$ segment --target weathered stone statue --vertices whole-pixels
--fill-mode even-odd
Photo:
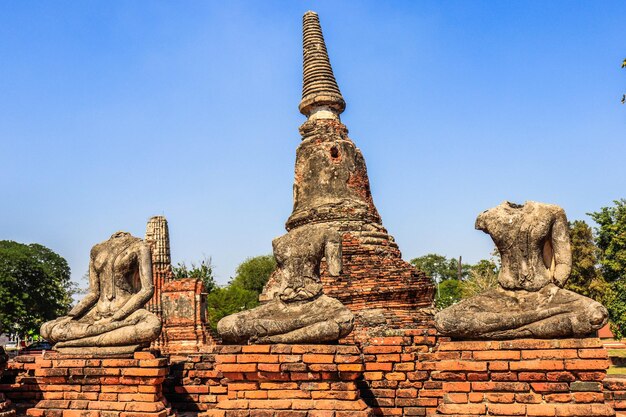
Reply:
[[[568,224],[564,211],[559,206],[529,201],[522,205],[505,202],[480,214],[476,221],[476,228],[490,234],[501,255],[501,267],[498,278],[499,287],[462,301],[438,313],[435,318],[436,326],[441,333],[457,338],[488,339],[582,337],[592,333],[607,323],[608,312],[601,304],[581,295],[562,288],[569,277],[572,262]]]
[[[256,308],[231,315],[224,318],[217,324],[218,333],[225,343],[317,343],[335,341],[347,335],[353,328],[353,314],[339,301],[323,294],[320,278],[320,263],[325,256],[329,274],[336,276],[340,274],[342,265],[341,246],[341,237],[339,233],[323,225],[305,225],[294,229],[273,241],[273,250],[277,263],[277,267],[264,289],[260,299],[269,301]]]
[[[140,239],[132,236],[126,232],[117,232],[108,240],[94,246],[91,250],[89,276],[90,283],[89,292],[70,312],[67,316],[45,323],[41,329],[42,336],[55,344],[55,349],[63,353],[121,354],[131,352],[148,345],[157,338],[161,330],[161,321],[156,315],[142,308],[151,299],[153,292],[151,255],[149,246]]]

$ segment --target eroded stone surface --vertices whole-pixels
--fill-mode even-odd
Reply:
[[[460,338],[503,339],[533,337],[538,338],[578,337],[587,336],[607,323],[608,313],[602,305],[588,298],[562,288],[569,277],[572,259],[567,219],[562,208],[554,205],[529,201],[522,205],[505,202],[480,214],[476,221],[476,228],[489,234],[498,248],[502,263],[498,279],[499,287],[463,301],[439,312],[435,318],[437,329],[445,335]]]
[[[153,295],[152,268],[150,248],[145,242],[125,232],[117,232],[108,240],[94,246],[91,251],[89,276],[90,282],[89,293],[72,309],[68,315],[46,323],[41,327],[41,333],[44,338],[56,344],[55,349],[63,353],[121,354],[131,352],[148,345],[157,338],[161,330],[161,320],[154,314],[143,308]]]
[[[351,332],[353,324],[353,314],[337,300],[323,294],[320,278],[320,262],[325,257],[330,273],[336,275],[341,272],[341,237],[337,232],[322,225],[303,225],[272,241],[277,265],[260,298],[266,302],[259,307],[223,318],[218,324],[217,329],[220,336],[225,343],[319,343],[337,340]]]

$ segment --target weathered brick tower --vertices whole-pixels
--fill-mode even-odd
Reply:
[[[204,345],[213,345],[215,341],[206,322],[206,296],[203,283],[200,279],[190,278],[174,279],[171,262],[169,231],[167,220],[162,216],[154,216],[148,221],[145,239],[151,246],[153,273],[154,295],[146,307],[163,319],[163,329],[159,337],[151,346],[166,354],[191,353],[200,351]]]
[[[360,328],[379,326],[390,328],[410,327],[423,324],[431,318],[428,309],[432,305],[434,287],[429,278],[401,258],[401,253],[393,238],[387,232],[373,201],[363,155],[348,136],[348,130],[339,118],[346,105],[335,79],[328,56],[317,13],[307,12],[303,18],[303,95],[298,109],[308,118],[299,129],[303,139],[296,153],[293,211],[286,224],[287,231],[308,223],[328,223],[343,233],[343,274],[339,277],[331,277],[323,271],[322,277],[327,295],[337,298],[357,314],[357,324]]]

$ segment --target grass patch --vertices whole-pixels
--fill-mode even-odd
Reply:
[[[615,357],[626,358],[626,349],[609,349],[608,352],[608,356],[611,357]]]
[[[607,371],[607,374],[610,375],[615,375],[622,374],[626,375],[626,367],[611,366]]]

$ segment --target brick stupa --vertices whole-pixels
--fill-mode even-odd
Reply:
[[[343,233],[343,274],[338,277],[331,277],[322,265],[322,278],[327,295],[337,298],[355,313],[359,328],[398,328],[424,325],[430,318],[429,309],[432,305],[434,286],[427,276],[402,259],[398,246],[384,227],[372,198],[366,166],[362,153],[348,136],[348,130],[339,118],[346,105],[332,71],[318,17],[315,12],[307,12],[303,18],[303,95],[298,110],[308,118],[299,129],[303,139],[296,152],[293,211],[286,224],[287,231],[309,223],[326,223]]]

